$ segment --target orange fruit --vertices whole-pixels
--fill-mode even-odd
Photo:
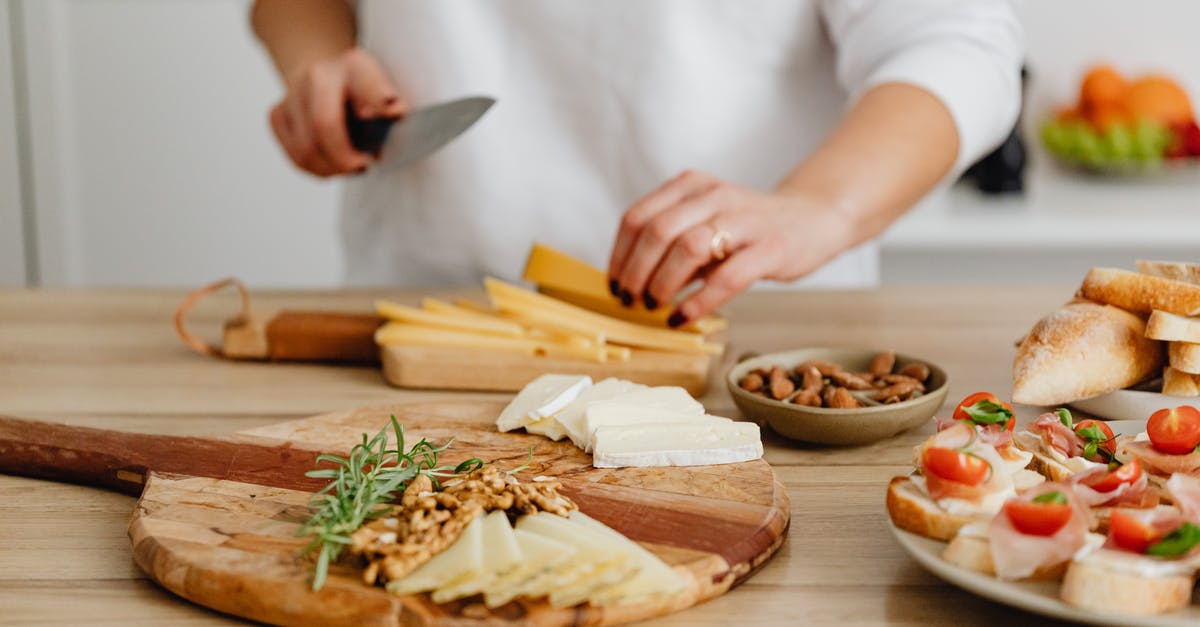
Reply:
[[[1123,106],[1119,103],[1105,103],[1095,103],[1087,112],[1086,117],[1093,127],[1101,131],[1107,131],[1114,126],[1120,126],[1132,120]]]
[[[1118,71],[1109,65],[1098,65],[1090,69],[1085,76],[1081,85],[1080,96],[1080,104],[1085,110],[1105,104],[1114,104],[1120,102],[1127,87],[1126,81]]]
[[[1194,119],[1192,106],[1187,93],[1176,81],[1161,75],[1148,75],[1131,82],[1124,94],[1123,102],[1125,109],[1133,119],[1148,118],[1166,125],[1186,124]]]

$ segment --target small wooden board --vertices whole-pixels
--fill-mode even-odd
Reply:
[[[588,456],[570,444],[521,433],[499,434],[492,423],[502,403],[463,402],[393,405],[329,414],[248,431],[233,438],[241,446],[277,447],[283,461],[262,470],[276,478],[266,484],[151,472],[128,529],[137,563],[162,586],[191,601],[227,613],[274,624],[437,625],[494,624],[559,625],[602,625],[624,623],[677,611],[726,592],[772,556],[782,542],[789,523],[789,499],[768,464],[761,460],[731,465],[640,469],[594,469]],[[314,451],[344,452],[366,432],[376,433],[392,414],[404,424],[407,438],[425,437],[437,443],[456,438],[443,460],[452,463],[474,456],[505,467],[524,464],[532,447],[534,464],[519,477],[556,476],[583,511],[642,544],[676,568],[689,582],[687,593],[665,602],[624,607],[555,609],[542,602],[516,601],[490,612],[477,597],[437,606],[425,595],[397,597],[362,582],[355,568],[336,566],[322,591],[309,590],[310,564],[296,556],[303,540],[293,536],[307,513],[308,491],[285,488],[275,469],[309,459]]]
[[[612,361],[604,363],[530,356],[514,352],[481,350],[464,348],[390,345],[381,348],[384,378],[396,387],[468,390],[517,391],[541,374],[558,373],[589,375],[595,380],[614,377],[654,386],[672,385],[684,387],[694,396],[701,396],[706,391],[709,369],[716,360],[710,355],[698,353],[678,353],[643,350],[634,350],[630,360],[623,362]]]

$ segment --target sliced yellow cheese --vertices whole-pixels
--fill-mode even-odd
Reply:
[[[436,589],[450,582],[479,574],[484,570],[483,516],[477,516],[463,531],[459,538],[446,549],[401,579],[390,581],[385,585],[389,592],[397,595],[410,594]]]
[[[575,257],[539,243],[535,243],[526,262],[523,278],[538,285],[540,290],[547,295],[607,316],[653,327],[666,328],[671,311],[669,307],[651,310],[636,302],[627,308],[609,291],[607,274]],[[711,316],[685,325],[682,330],[706,334],[725,328],[726,322],[722,318]]]
[[[443,603],[481,592],[492,581],[515,567],[523,558],[513,530],[504,511],[496,510],[483,517],[482,530],[483,561],[481,570],[456,579],[436,589],[431,596],[434,603]]]
[[[628,579],[593,593],[588,600],[595,605],[626,605],[644,602],[678,593],[686,587],[686,582],[675,570],[649,551],[610,528],[578,511],[572,511],[570,519],[589,528],[605,534],[617,541],[626,543],[628,549],[633,555],[638,567],[637,573]]]
[[[381,316],[390,320],[435,327],[493,335],[520,337],[526,334],[521,324],[498,318],[489,318],[482,315],[467,316],[439,313],[407,306],[401,304],[380,300],[375,303],[376,312]]]
[[[635,574],[637,570],[632,554],[625,545],[577,522],[544,512],[521,517],[516,524],[518,528],[574,546],[577,550],[574,559],[564,568],[559,569],[525,585],[522,590],[524,596],[535,597],[548,596],[551,604],[557,607],[571,606],[581,602],[597,591],[613,585]]]
[[[490,608],[498,607],[517,597],[526,583],[534,580],[546,573],[550,573],[573,558],[575,549],[571,546],[522,529],[514,529],[514,535],[521,554],[521,561],[515,568],[489,581],[484,590],[485,605]]]
[[[601,332],[609,342],[626,345],[678,352],[696,352],[712,354],[720,354],[723,350],[721,345],[707,342],[698,334],[662,329],[654,329],[601,315],[549,297],[513,286],[489,277],[485,282],[485,286],[496,308],[507,311],[553,319],[565,329],[571,329],[580,333]]]
[[[605,347],[599,346],[586,347],[544,339],[500,336],[400,322],[387,322],[375,332],[375,342],[380,345],[406,345],[445,346],[514,352],[535,356],[570,359],[581,359],[602,363],[608,361],[609,354]]]

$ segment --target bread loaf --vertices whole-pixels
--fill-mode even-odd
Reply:
[[[1187,397],[1195,397],[1200,396],[1200,376],[1189,374],[1169,366],[1164,369],[1162,393],[1170,396]]]
[[[1100,303],[1111,305],[1139,314],[1148,315],[1156,309],[1183,316],[1200,315],[1200,286],[1166,278],[1119,269],[1098,267],[1091,269],[1085,278],[1079,292],[1080,297]]]
[[[1169,345],[1169,359],[1170,367],[1181,372],[1194,375],[1200,375],[1200,344],[1188,342],[1171,342]]]
[[[1145,324],[1141,318],[1121,309],[1092,302],[1078,300],[1069,303],[1038,322],[1019,347],[1013,366],[1013,402],[1030,405],[1057,405],[1114,391],[1137,383],[1159,372],[1164,362],[1162,344],[1145,337]]]
[[[1200,318],[1194,318],[1181,316],[1162,311],[1154,311],[1147,322],[1146,335],[1149,338],[1164,341],[1176,341],[1200,343]]]
[[[1181,262],[1157,261],[1137,260],[1138,271],[1142,273],[1194,284],[1200,284],[1200,264]]]

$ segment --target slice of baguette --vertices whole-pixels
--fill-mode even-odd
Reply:
[[[1200,264],[1181,262],[1137,260],[1137,268],[1141,273],[1200,285]]]
[[[963,526],[974,521],[970,517],[952,514],[944,510],[907,477],[894,477],[889,484],[886,499],[887,509],[892,521],[896,526],[909,532],[937,540],[950,541]]]
[[[1087,301],[1077,300],[1069,303],[1037,323],[1018,349],[1013,365],[1013,401],[1020,404],[1050,406],[1108,393],[1135,384],[1159,372],[1164,361],[1161,343],[1145,338],[1145,325],[1142,319],[1124,310]]]
[[[1140,615],[1160,614],[1184,608],[1190,604],[1195,579],[1191,576],[1148,577],[1117,572],[1105,567],[1103,562],[1086,560],[1078,562],[1072,562],[1066,572],[1060,592],[1062,599],[1071,605],[1102,613],[1109,612]]]
[[[1153,311],[1146,324],[1146,337],[1157,340],[1166,341],[1178,341],[1200,343],[1200,318],[1195,318],[1180,316],[1163,311]]]
[[[1188,342],[1170,342],[1168,351],[1170,367],[1181,372],[1194,375],[1200,374],[1200,344]]]
[[[1192,375],[1169,366],[1164,369],[1162,393],[1170,396],[1185,397],[1195,397],[1200,396],[1200,375]]]
[[[1148,315],[1156,309],[1184,316],[1200,315],[1200,286],[1161,277],[1113,268],[1096,267],[1091,269],[1085,278],[1079,292],[1080,296],[1089,300],[1118,307],[1142,315]]]
[[[1027,469],[1038,473],[1045,477],[1048,481],[1057,482],[1061,482],[1065,481],[1070,477],[1075,474],[1071,469],[1050,457],[1040,452],[1032,451],[1033,457]]]
[[[995,575],[994,563],[988,539],[976,536],[968,536],[959,534],[948,545],[943,554],[944,559],[963,568],[990,575]],[[1024,580],[1029,581],[1056,581],[1062,579],[1069,563],[1063,562],[1040,567]]]

